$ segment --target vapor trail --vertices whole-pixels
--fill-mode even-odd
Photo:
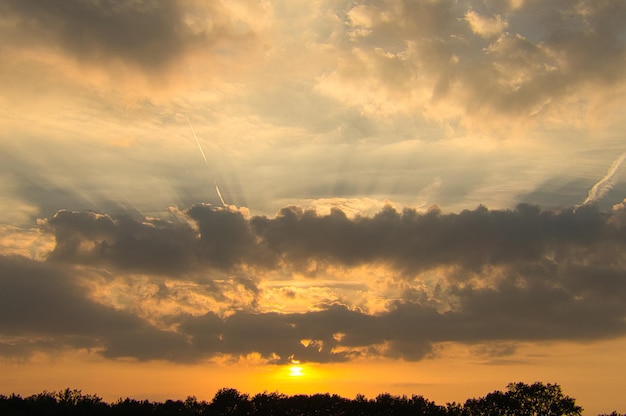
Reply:
[[[623,153],[618,159],[613,162],[606,175],[601,179],[590,189],[587,197],[581,205],[586,205],[597,201],[604,196],[611,190],[614,185],[614,181],[613,179],[615,175],[626,158],[626,153]]]
[[[214,182],[215,188],[218,196],[223,206],[225,206],[227,205],[224,200],[221,193],[219,188],[215,180]]]
[[[209,167],[209,164],[207,159],[204,153],[199,140],[197,136],[194,128],[190,121],[189,117],[187,116],[186,115],[186,119],[190,127],[198,147],[201,154],[207,167]]]
[[[202,148],[194,128],[188,116],[186,116],[186,119],[195,139],[196,143],[201,154],[207,167],[211,168],[210,167],[208,161]],[[221,193],[219,188],[215,180],[213,181],[215,186],[216,192],[223,206],[227,205],[224,200]]]

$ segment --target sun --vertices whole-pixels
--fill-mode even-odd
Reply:
[[[300,362],[296,360],[292,360],[292,363],[289,368],[289,376],[292,377],[300,377],[304,376],[304,371],[303,367],[299,365],[301,363]]]
[[[304,376],[303,368],[299,366],[295,365],[291,365],[289,369],[289,375],[292,377],[300,377]]]

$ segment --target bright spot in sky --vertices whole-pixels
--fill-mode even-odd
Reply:
[[[304,368],[299,365],[299,361],[292,361],[292,365],[289,368],[289,376],[292,377],[300,377],[304,375],[303,369]]]
[[[289,375],[292,377],[299,377],[304,375],[302,367],[294,365],[292,365],[289,370]]]

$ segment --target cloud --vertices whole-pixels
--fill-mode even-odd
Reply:
[[[288,314],[237,312],[225,318],[210,312],[200,316],[182,315],[176,318],[177,331],[162,331],[129,314],[99,305],[85,298],[85,293],[57,268],[20,258],[2,258],[2,335],[47,336],[50,344],[96,349],[107,357],[130,357],[142,360],[156,359],[186,362],[199,360],[222,354],[241,356],[256,352],[270,362],[285,363],[293,356],[300,360],[321,362],[340,361],[375,355],[416,360],[422,359],[433,351],[433,345],[440,342],[480,343],[489,341],[569,340],[587,340],[623,335],[626,328],[622,318],[625,311],[621,300],[626,291],[624,272],[597,268],[580,267],[559,271],[548,263],[542,270],[532,269],[532,274],[521,276],[513,269],[503,270],[505,278],[493,287],[477,288],[456,285],[453,291],[458,300],[456,310],[440,313],[433,305],[397,302],[387,312],[372,315],[337,304],[327,306],[321,311]],[[31,339],[25,345],[36,347],[38,342]]]
[[[507,24],[499,14],[491,18],[483,16],[472,10],[471,10],[466,13],[466,19],[470,25],[473,32],[483,37],[490,37],[499,35],[506,28]]]
[[[173,273],[185,271],[192,264],[194,253],[195,230],[185,224],[174,224],[170,222],[157,220],[139,221],[123,216],[115,219],[108,215],[89,212],[77,212],[59,211],[48,223],[54,229],[57,243],[49,258],[55,260],[86,264],[93,263],[110,263],[119,267],[159,273]]]
[[[621,165],[626,157],[626,153],[623,153],[618,159],[613,162],[606,175],[600,179],[597,183],[595,183],[589,191],[587,198],[583,201],[582,205],[595,203],[606,195],[613,187],[615,183],[614,178],[618,171]]]
[[[539,272],[528,285],[516,285],[519,278],[514,270],[505,271],[509,275],[496,286],[482,289],[455,287],[454,292],[457,297],[457,309],[447,312],[439,312],[433,306],[402,302],[397,303],[388,311],[374,316],[339,305],[330,305],[323,311],[294,314],[265,313],[261,314],[237,313],[221,322],[214,314],[188,319],[180,326],[182,331],[209,351],[242,354],[257,352],[266,358],[286,362],[293,353],[297,359],[317,362],[342,361],[365,356],[380,356],[419,360],[432,353],[434,344],[449,341],[473,344],[496,341],[590,340],[622,336],[626,328],[622,318],[625,311],[620,299],[626,289],[623,271],[605,279],[616,293],[609,295],[607,289],[588,281],[597,271],[606,275],[606,271],[582,269],[554,275]],[[494,356],[503,356],[503,351],[495,351]]]
[[[607,223],[606,215],[594,210],[552,212],[521,204],[516,210],[491,211],[483,207],[457,214],[443,214],[436,210],[422,214],[407,208],[401,213],[390,207],[369,218],[348,219],[340,210],[334,210],[328,215],[320,216],[311,211],[302,211],[295,208],[285,208],[273,219],[255,217],[250,220],[256,234],[261,236],[267,247],[297,264],[311,258],[348,265],[382,262],[413,273],[440,265],[458,265],[472,270],[487,265],[539,260],[553,249],[566,254],[576,246],[595,252],[598,240],[611,241],[615,248],[622,246],[617,233]]]
[[[516,6],[503,2],[487,4],[469,1],[455,2],[446,0],[418,3],[396,0],[360,2],[345,13],[345,36],[351,41],[344,43],[339,64],[335,71],[320,78],[318,90],[344,104],[357,107],[374,118],[385,118],[395,114],[422,114],[427,117],[447,121],[458,119],[473,127],[485,126],[485,116],[500,117],[510,126],[510,122],[530,122],[529,115],[552,123],[557,121],[553,114],[562,117],[574,110],[579,118],[580,107],[572,108],[572,102],[586,99],[589,103],[584,112],[608,103],[595,100],[599,91],[624,86],[624,44],[623,29],[617,23],[626,13],[623,3],[618,1],[553,2],[527,1]],[[496,120],[489,118],[492,127]]]
[[[71,263],[108,265],[123,269],[162,274],[179,274],[202,267],[213,267],[221,269],[230,269],[242,263],[263,266],[272,262],[272,256],[261,245],[257,244],[247,221],[241,211],[233,211],[223,208],[214,209],[209,205],[200,204],[192,207],[183,214],[189,217],[185,220],[175,217],[176,210],[170,219],[162,220],[157,218],[135,219],[128,216],[112,216],[90,212],[78,212],[60,211],[46,223],[54,233],[57,243],[50,255],[51,260]]]
[[[329,214],[322,215],[296,207],[283,208],[273,219],[263,216],[246,217],[241,211],[201,204],[194,206],[179,215],[187,216],[186,221],[173,216],[169,219],[117,217],[89,212],[60,211],[45,224],[57,239],[49,260],[83,264],[105,264],[123,269],[151,272],[180,273],[199,267],[227,269],[243,265],[264,268],[276,267],[282,261],[294,267],[303,267],[311,260],[350,267],[365,264],[385,264],[410,275],[439,266],[452,265],[473,271],[489,266],[541,261],[548,256],[558,256],[559,261],[571,262],[579,255],[594,264],[608,254],[617,254],[622,247],[620,229],[615,226],[620,210],[609,215],[589,206],[559,211],[543,210],[531,205],[520,205],[514,210],[490,210],[484,207],[446,214],[434,208],[423,214],[407,207],[401,212],[388,206],[373,216],[349,218],[339,209],[333,207]],[[612,262],[620,262],[622,256],[617,256]]]
[[[115,313],[88,301],[84,296],[84,292],[60,268],[19,257],[3,257],[1,259],[2,275],[2,329],[9,334],[25,330],[47,334],[62,333],[80,335],[92,334],[98,331],[114,328],[122,331],[136,326],[136,321],[133,317]]]
[[[217,9],[209,12],[209,25],[202,27],[194,27],[188,21],[193,9],[185,9],[182,2],[156,1],[145,1],[125,2],[113,0],[92,1],[74,0],[60,4],[37,0],[17,1],[10,0],[3,2],[2,8],[5,13],[5,19],[13,20],[15,26],[25,42],[33,42],[61,48],[68,54],[84,61],[105,62],[111,60],[118,60],[125,63],[134,64],[147,71],[158,70],[178,59],[191,47],[228,34],[228,30]]]
[[[0,256],[0,350],[6,351],[9,356],[27,356],[36,350],[53,351],[66,348],[85,349],[100,351],[105,356],[128,357],[143,359],[171,358],[181,360],[186,353],[185,342],[178,335],[152,327],[135,315],[113,309],[92,301],[78,279],[72,276],[71,272],[49,264],[37,262],[18,256]]]
[[[190,1],[156,2],[69,1],[75,8],[28,0],[3,2],[0,72],[5,107],[2,147],[10,156],[3,167],[8,173],[5,193],[31,209],[20,216],[50,216],[59,209],[116,212],[131,206],[144,213],[172,205],[187,206],[201,201],[218,202],[208,182],[215,178],[226,201],[271,215],[285,205],[323,198],[380,199],[412,206],[417,192],[439,176],[442,185],[425,205],[436,203],[454,211],[484,203],[494,207],[512,207],[520,193],[531,193],[535,185],[562,173],[564,160],[579,168],[576,156],[587,149],[588,130],[551,130],[548,124],[557,122],[569,128],[601,120],[620,107],[623,70],[607,77],[602,72],[621,65],[621,29],[608,18],[620,13],[619,3],[594,3],[568,14],[573,4],[525,2],[514,8],[509,2],[441,1],[406,3],[400,1],[326,2],[233,2],[211,3]],[[484,19],[507,22],[501,32],[487,38],[476,33],[468,21],[469,11]],[[133,51],[150,49],[151,29],[157,41],[169,37],[156,65]],[[185,117],[190,117],[212,169],[204,170]],[[98,33],[118,23],[129,42],[115,44],[115,37]],[[594,61],[616,64],[606,66],[575,56],[607,49],[610,44],[614,51]],[[517,123],[535,125],[546,130],[520,136]],[[150,27],[126,34],[124,24],[136,20]],[[505,126],[496,139],[478,130]],[[87,33],[64,41],[63,32],[79,29]],[[609,19],[600,39],[599,19]],[[78,17],[108,24],[84,25]],[[569,158],[556,148],[566,141]],[[85,55],[75,43],[88,42]],[[595,107],[601,117],[591,116],[590,107]],[[589,66],[590,76],[578,72]]]
[[[0,3],[0,35],[6,40],[1,51],[2,59],[0,70],[8,101],[17,103],[30,114],[19,117],[50,121],[54,116],[49,109],[50,101],[65,103],[64,115],[69,111],[79,113],[94,107],[100,107],[100,122],[107,123],[111,117],[128,115],[129,111],[140,117],[154,116],[155,110],[180,111],[181,105],[189,109],[190,87],[212,91],[203,96],[215,95],[231,79],[236,79],[261,57],[268,23],[271,19],[271,8],[267,2],[205,2],[194,0],[142,0],[127,2],[116,0],[73,0],[60,4],[37,0],[16,1],[9,0]],[[121,142],[119,138],[108,137],[107,143]],[[66,126],[71,124],[66,117],[61,125]]]
[[[158,359],[182,362],[198,361],[224,355],[236,357],[256,353],[269,362],[286,363],[293,356],[304,361],[328,362],[352,360],[368,355],[420,360],[435,353],[437,343],[454,342],[468,344],[560,340],[597,340],[625,335],[623,297],[626,293],[623,211],[603,212],[587,206],[557,212],[523,204],[514,210],[489,210],[485,208],[446,214],[434,209],[422,214],[408,208],[400,212],[388,207],[373,216],[349,218],[336,208],[324,215],[294,207],[285,208],[273,218],[243,215],[240,211],[197,205],[169,220],[118,218],[103,214],[62,211],[49,220],[44,229],[54,232],[57,244],[46,263],[19,257],[2,257],[2,313],[1,332],[4,337],[18,337],[29,349],[44,348],[38,339],[50,339],[49,347],[64,345],[97,350],[106,357],[131,357],[141,360]],[[297,312],[276,312],[266,301],[262,280],[297,273],[313,278],[322,273],[330,282],[320,284],[331,292],[343,284],[337,270],[356,270],[367,265],[387,268],[388,284],[398,288],[392,297],[363,274],[354,289],[383,299],[383,307],[370,312],[348,296],[337,297],[329,303],[319,303]],[[145,291],[123,304],[96,293],[112,291],[90,276],[101,275],[101,266],[113,275],[132,279],[132,273],[143,273],[144,278],[158,283],[160,289],[152,295]],[[148,308],[171,299],[175,293],[179,302],[196,302],[196,309],[162,303],[159,314],[150,314]],[[227,291],[239,288],[250,297],[245,305]],[[194,294],[214,299],[203,305],[193,298]],[[232,288],[221,281],[231,275]],[[171,284],[163,279],[173,279],[184,286]]]

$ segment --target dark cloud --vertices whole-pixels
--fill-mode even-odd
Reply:
[[[0,324],[5,332],[11,333],[25,330],[45,334],[49,333],[75,335],[92,334],[105,330],[126,330],[137,325],[136,318],[120,314],[87,300],[84,292],[75,281],[59,268],[20,257],[0,257],[0,275],[2,287],[0,291],[0,303],[2,310],[0,317]]]
[[[166,358],[184,362],[189,353],[185,340],[178,335],[155,328],[133,314],[116,310],[90,300],[86,291],[74,276],[76,272],[69,272],[49,264],[36,262],[22,257],[10,257],[0,256],[0,350],[10,356],[25,356],[37,350],[58,350],[64,348],[84,348],[100,350],[107,357],[130,357],[143,360],[147,359]]]
[[[190,317],[182,322],[180,329],[182,333],[191,337],[194,347],[204,354],[226,353],[224,354],[245,355],[255,352],[272,361],[279,363],[288,363],[291,357],[321,362],[338,361],[343,361],[347,358],[342,354],[334,354],[328,345],[320,350],[315,344],[306,346],[301,342],[304,338],[305,331],[301,330],[292,320],[295,316],[276,313],[267,313],[259,314],[243,312],[239,312],[222,320],[211,312],[201,317]]]
[[[451,291],[458,302],[453,310],[442,312],[430,305],[405,302],[398,302],[387,312],[373,316],[341,305],[332,305],[321,311],[296,314],[267,313],[263,314],[237,313],[222,321],[213,314],[185,319],[180,328],[183,333],[190,336],[195,347],[203,351],[242,354],[257,352],[268,358],[274,357],[279,362],[287,362],[292,355],[297,359],[317,362],[344,361],[360,355],[378,355],[409,360],[419,360],[432,353],[435,344],[448,341],[475,344],[498,342],[560,340],[575,340],[584,341],[622,336],[626,333],[626,308],[622,301],[626,288],[626,271],[609,272],[586,268],[558,270],[549,266],[532,274],[520,276],[518,271],[506,269],[502,280],[493,286],[483,288],[455,285]],[[515,352],[510,343],[506,349],[499,348],[484,354],[499,357]]]
[[[484,339],[514,340],[535,340],[568,339],[586,340],[622,336],[626,328],[623,318],[626,312],[617,295],[602,296],[606,289],[597,289],[596,276],[589,274],[587,268],[558,270],[549,267],[532,274],[521,274],[515,270],[507,270],[504,280],[493,287],[486,288],[456,287],[453,291],[458,297],[460,303],[459,310],[448,315],[449,322],[444,321],[444,327],[454,331],[459,340],[477,342]],[[626,284],[626,272],[617,272],[619,279],[613,281],[612,288],[621,294]],[[582,289],[578,283],[579,279],[586,280]]]
[[[150,0],[131,1],[111,0],[72,0],[61,2],[51,2],[43,0],[4,0],[0,6],[6,18],[14,20],[16,29],[24,40],[45,44],[50,42],[64,50],[69,54],[81,60],[104,62],[112,60],[135,64],[146,70],[160,69],[178,58],[191,47],[202,44],[207,45],[221,36],[229,36],[231,31],[223,13],[218,7],[208,4],[201,9],[195,9],[192,4],[178,1]],[[188,22],[198,18],[197,14],[209,12],[206,21],[212,24],[193,29]]]
[[[60,211],[48,221],[48,226],[55,235],[57,244],[50,256],[51,260],[92,264],[105,264],[121,268],[175,274],[201,267],[228,269],[243,265],[265,268],[272,267],[282,260],[297,268],[306,266],[310,260],[350,266],[375,263],[387,264],[410,275],[441,265],[456,265],[468,270],[479,271],[487,265],[502,265],[542,261],[549,256],[559,263],[623,264],[622,252],[626,239],[617,219],[621,214],[601,212],[592,206],[557,211],[543,210],[531,205],[520,205],[514,210],[490,210],[485,207],[445,214],[435,209],[423,214],[408,208],[399,212],[389,206],[372,217],[348,218],[340,209],[334,209],[327,216],[293,207],[283,209],[273,218],[255,216],[248,219],[241,212],[208,205],[196,205],[184,212],[188,220],[135,219],[88,212]]]
[[[458,300],[455,310],[441,312],[427,304],[396,302],[388,312],[372,315],[337,304],[328,306],[320,311],[293,314],[237,312],[223,318],[211,312],[201,316],[181,316],[176,319],[178,332],[158,330],[132,315],[96,304],[86,298],[85,293],[58,269],[22,258],[1,258],[2,312],[0,325],[3,335],[46,337],[47,347],[64,346],[101,349],[103,355],[109,357],[130,357],[142,360],[155,359],[188,362],[221,354],[244,355],[255,353],[278,363],[288,362],[291,358],[318,362],[343,361],[364,354],[418,360],[433,352],[433,344],[445,341],[468,343],[527,340],[589,340],[624,335],[626,328],[623,318],[626,312],[622,299],[626,291],[626,273],[585,267],[561,270],[548,265],[532,274],[520,276],[513,270],[506,270],[500,283],[484,289],[458,285],[451,290]],[[37,339],[23,342],[27,348],[43,348]],[[3,344],[3,351],[9,355],[11,344]],[[504,355],[500,348],[497,356]]]
[[[325,216],[320,216],[311,211],[304,211],[294,208],[283,209],[276,218],[256,217],[250,221],[256,233],[270,250],[295,263],[299,263],[312,258],[349,265],[382,262],[413,272],[441,265],[453,264],[476,269],[488,264],[503,264],[512,262],[538,260],[553,250],[566,256],[576,247],[591,256],[600,255],[602,250],[620,247],[625,243],[622,232],[608,224],[609,215],[590,208],[559,211],[542,211],[537,207],[522,204],[514,210],[491,211],[482,206],[472,211],[467,210],[457,214],[443,214],[436,210],[423,214],[407,208],[401,213],[391,208],[386,208],[371,218],[349,219],[338,209]]]
[[[90,212],[79,212],[59,211],[48,223],[55,235],[57,244],[50,256],[50,260],[88,264],[105,264],[121,268],[163,274],[179,274],[202,267],[229,269],[244,263],[262,266],[270,265],[273,257],[259,242],[241,213],[203,204],[194,206],[185,212],[198,229],[186,222],[155,219],[136,219],[126,216],[112,216]],[[249,281],[243,281],[247,286]]]
[[[257,238],[253,234],[248,222],[240,212],[223,209],[214,209],[209,205],[202,204],[194,206],[185,212],[197,223],[200,234],[199,244],[201,252],[200,256],[207,261],[219,267],[225,268],[240,263],[261,264],[265,263],[264,256],[259,255],[257,251],[262,250],[262,246],[257,244]]]
[[[196,232],[189,226],[158,220],[140,221],[124,216],[114,218],[110,216],[91,212],[77,212],[59,211],[48,223],[54,228],[57,244],[50,257],[53,260],[83,263],[99,263],[112,264],[124,269],[141,270],[153,273],[173,274],[185,271],[192,267],[197,256],[196,249]]]
[[[241,357],[256,352],[272,362],[287,362],[291,358],[316,362],[343,361],[367,354],[418,360],[433,353],[435,344],[448,341],[475,344],[499,342],[602,339],[626,335],[626,305],[625,229],[623,211],[603,212],[591,206],[555,211],[522,204],[514,210],[490,210],[483,207],[455,214],[432,210],[423,214],[407,208],[402,213],[387,207],[373,217],[349,218],[337,209],[325,216],[293,207],[285,208],[274,218],[260,216],[248,218],[238,211],[198,204],[185,212],[187,220],[129,219],[88,212],[58,212],[48,223],[58,242],[46,264],[20,258],[2,258],[2,278],[0,326],[6,336],[51,336],[59,342],[100,348],[104,356],[191,362],[223,353]],[[258,312],[256,302],[251,308],[230,310],[223,316],[211,311],[200,316],[175,314],[163,319],[172,331],[161,330],[132,315],[93,302],[63,268],[78,264],[177,276],[214,268],[234,273],[233,281],[256,298],[261,292],[257,284],[264,270],[278,267],[305,273],[308,262],[346,267],[374,264],[389,266],[397,271],[394,282],[419,283],[428,270],[440,268],[434,290],[413,288],[388,303],[386,310],[375,315],[346,304],[317,305],[318,310],[299,313]],[[260,271],[260,276],[248,276],[237,271],[239,267]]]
[[[327,362],[345,361],[356,354],[351,350],[355,347],[369,347],[383,340],[385,335],[380,333],[379,326],[382,322],[377,318],[356,311],[352,311],[341,305],[333,305],[322,311],[297,314],[265,313],[260,314],[243,312],[239,312],[222,319],[211,313],[198,317],[187,317],[183,319],[179,328],[183,334],[190,336],[194,347],[204,354],[222,353],[244,355],[255,352],[276,363],[288,363],[292,358],[304,361]],[[341,352],[334,349],[340,346],[349,347]]]

